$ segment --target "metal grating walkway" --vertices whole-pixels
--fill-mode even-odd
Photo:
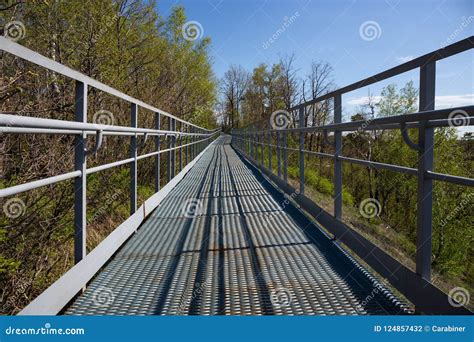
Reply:
[[[327,315],[350,314],[401,314],[407,312],[406,307],[397,298],[293,206],[275,189],[241,159],[229,144],[229,137],[221,137],[216,141],[163,202],[95,278],[83,293],[66,310],[65,314],[168,315],[263,315],[282,314]]]

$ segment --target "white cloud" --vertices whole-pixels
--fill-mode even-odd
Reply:
[[[368,104],[369,100],[369,97],[367,96],[364,96],[360,97],[354,97],[349,99],[346,103],[350,105],[364,105]],[[378,103],[382,98],[382,96],[373,96],[372,98],[375,103]]]
[[[409,56],[405,56],[397,57],[396,59],[398,62],[405,63],[409,61],[414,59],[414,56],[408,55]]]
[[[465,106],[470,105],[474,105],[474,94],[466,94],[462,95],[454,95],[436,96],[435,99],[435,108],[438,109]]]

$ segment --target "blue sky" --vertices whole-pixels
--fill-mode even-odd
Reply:
[[[296,66],[301,76],[307,73],[312,61],[327,61],[334,67],[334,80],[338,87],[346,85],[453,42],[459,41],[474,34],[474,17],[473,2],[468,0],[364,0],[214,0],[158,0],[158,9],[161,15],[167,16],[171,7],[179,4],[184,6],[189,20],[196,20],[203,26],[204,35],[212,38],[211,54],[216,75],[220,78],[231,64],[239,64],[250,71],[261,62],[272,64],[282,56],[294,53],[296,57]],[[474,82],[474,55],[473,50],[437,63],[437,108],[473,104]],[[389,83],[403,84],[411,79],[418,83],[418,72],[414,71],[372,86],[369,90],[377,96],[381,88]],[[347,108],[352,108],[363,101],[369,89],[362,89],[343,96]],[[376,37],[362,33],[360,29],[368,25],[374,28]],[[288,24],[283,33],[277,34],[277,30],[283,27],[285,20]],[[278,37],[269,44],[269,40],[275,33]]]

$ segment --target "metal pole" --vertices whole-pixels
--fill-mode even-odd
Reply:
[[[268,164],[270,172],[272,172],[272,146],[271,148],[272,140],[272,134],[270,131],[268,134],[268,157],[269,161]]]
[[[168,151],[167,156],[167,178],[168,184],[172,178],[172,164],[171,166],[172,160],[172,151]],[[172,139],[171,137],[167,137],[167,147],[170,148],[172,147]],[[171,131],[172,129],[172,118],[168,118],[168,130]]]
[[[304,194],[305,183],[304,169],[305,165],[304,154],[303,149],[304,151],[305,134],[302,132],[300,132],[299,137],[299,170],[300,176],[299,174],[300,182],[300,194]],[[299,127],[302,128],[306,125],[305,124],[304,107],[302,107],[299,111]]]
[[[86,206],[86,191],[87,185],[86,166],[86,134],[84,133],[75,136],[75,171],[81,171],[81,176],[76,178],[74,182],[74,194],[75,198],[74,205],[74,210],[75,214],[74,221],[75,234],[74,239],[74,255],[76,264],[82,260],[86,255],[86,239],[87,235]],[[76,81],[75,88],[75,122],[87,123],[87,84],[82,82]]]
[[[176,166],[176,150],[172,150],[171,153],[171,177],[170,179],[174,178],[175,174]],[[171,127],[170,130],[174,132],[176,132],[176,120],[172,118],[170,123]],[[171,147],[174,148],[176,147],[176,138],[174,135],[171,139]]]
[[[161,154],[158,154],[155,158],[155,190],[157,193],[160,189],[160,164]],[[155,113],[155,129],[160,130],[161,122],[161,120],[160,113]],[[155,137],[155,149],[157,152],[160,151],[160,138],[162,138],[158,135],[156,136]]]
[[[284,146],[283,153],[283,169],[284,181],[286,182],[288,179],[288,153],[287,146],[288,148],[287,136],[287,132],[283,133],[283,148]]]
[[[342,215],[342,161],[338,159],[338,158],[342,151],[342,132],[336,130],[334,133],[335,141],[334,174],[334,217],[337,219],[341,219]],[[341,94],[337,94],[334,98],[334,123],[342,123],[342,98]]]
[[[185,155],[185,164],[186,166],[189,162],[189,146],[186,146]],[[186,133],[189,133],[189,125],[186,125],[185,128]],[[186,143],[187,145],[190,141],[189,140],[189,136],[187,136],[186,139]]]
[[[135,159],[130,163],[130,213],[133,214],[136,212],[137,206],[137,139],[136,135],[131,137],[130,153],[130,157]],[[131,128],[137,128],[137,116],[138,108],[135,103],[131,103]]]
[[[281,152],[280,143],[281,141],[280,136],[280,132],[277,132],[276,135],[277,156],[277,173],[279,178],[281,178]]]
[[[418,145],[422,148],[419,152],[418,173],[417,215],[417,241],[416,264],[416,273],[427,281],[431,281],[432,230],[432,206],[433,198],[432,193],[433,185],[433,181],[426,176],[426,172],[433,169],[434,130],[430,127],[426,127],[427,121],[422,121],[419,130],[419,141]],[[435,91],[436,65],[434,61],[420,68],[420,82],[419,111],[434,110],[435,96]]]
[[[179,148],[179,170],[180,172],[183,168],[183,163],[182,148]],[[179,142],[179,146],[181,146],[183,141],[182,137],[180,137]],[[183,132],[183,125],[181,122],[180,127],[180,131]]]
[[[261,166],[264,167],[265,165],[264,160],[265,148],[264,143],[265,139],[265,135],[262,131],[260,138],[261,137],[260,141],[261,143]]]

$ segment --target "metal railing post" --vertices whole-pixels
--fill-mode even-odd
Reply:
[[[302,131],[299,134],[299,170],[300,186],[299,191],[300,189],[300,194],[304,194],[305,183],[305,175],[304,171],[305,163],[305,159],[304,161],[305,156],[303,151],[304,149],[305,135]],[[299,109],[299,128],[304,128],[305,124],[304,106]]]
[[[334,165],[334,217],[337,219],[341,219],[342,215],[342,162],[339,158],[339,156],[342,152],[342,132],[337,130],[334,133],[335,142]],[[342,123],[342,94],[338,94],[334,96],[334,123]]]
[[[175,177],[176,163],[176,150],[173,150],[176,146],[176,137],[177,136],[173,135],[170,142],[171,144],[171,148],[173,148],[171,152],[170,161],[170,179],[174,178]],[[170,123],[170,130],[174,132],[176,132],[176,120],[171,118]]]
[[[160,189],[160,166],[161,154],[157,154],[155,158],[155,190],[157,193]],[[161,120],[160,113],[155,113],[155,129],[160,130],[161,124]],[[158,153],[160,150],[160,142],[161,136],[156,134],[155,139],[155,149]]]
[[[280,132],[277,132],[276,135],[277,157],[277,173],[279,178],[281,178],[281,150],[280,145],[281,141],[280,136],[281,135]]]
[[[268,158],[269,160],[268,165],[270,172],[274,172],[272,170],[272,146],[271,148],[272,140],[272,134],[270,130],[268,133]]]
[[[189,146],[186,146],[185,155],[185,164],[186,166],[189,162]],[[188,133],[189,133],[189,125],[186,125],[185,128],[185,132]],[[189,136],[186,136],[186,138],[185,140],[187,145],[190,141],[189,140]]]
[[[130,153],[130,157],[134,159],[130,164],[130,213],[133,214],[136,212],[137,206],[137,136],[133,135],[131,138]],[[135,103],[131,103],[131,128],[137,128],[137,116],[138,108]]]
[[[265,148],[264,144],[265,140],[265,135],[263,131],[260,136],[261,148],[261,166],[264,167],[265,165],[264,160]]]
[[[427,122],[422,120],[419,130],[419,139],[418,144],[420,148],[419,154],[418,171],[417,213],[417,234],[416,273],[427,281],[431,280],[432,233],[432,206],[433,198],[432,194],[433,186],[433,180],[427,177],[425,172],[433,169],[434,128],[426,126]],[[436,68],[435,62],[430,62],[420,68],[419,111],[433,110],[435,103],[435,90]]]
[[[180,146],[178,156],[179,162],[179,170],[180,172],[183,168],[183,163],[182,148]],[[179,140],[179,147],[180,145],[181,146],[183,141],[182,136],[180,136],[178,142]],[[183,125],[181,122],[180,127],[180,132],[183,132]]]
[[[284,181],[287,182],[288,178],[288,149],[287,151],[288,143],[288,135],[285,131],[283,134],[283,173]]]
[[[74,179],[74,214],[75,212],[74,221],[75,234],[74,237],[74,259],[76,264],[82,260],[86,256],[87,228],[86,206],[87,182],[86,170],[87,166],[86,161],[86,135],[84,131],[82,133],[75,136],[75,171],[81,171],[81,176]],[[75,122],[87,123],[87,92],[88,94],[87,84],[82,82],[76,81],[75,88]]]

